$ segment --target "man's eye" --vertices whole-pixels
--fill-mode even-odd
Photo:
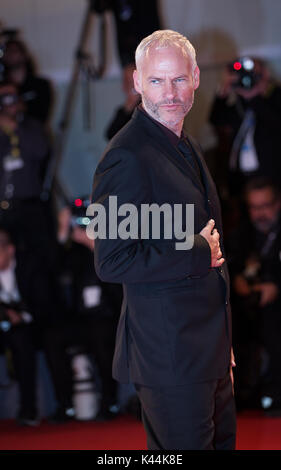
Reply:
[[[152,79],[151,82],[153,84],[159,84],[160,82],[160,80],[156,79]]]
[[[179,82],[184,82],[185,80],[185,78],[178,78],[174,81]]]

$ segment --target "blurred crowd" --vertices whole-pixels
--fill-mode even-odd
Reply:
[[[58,408],[50,418],[57,422],[73,418],[73,355],[82,353],[90,356],[95,373],[92,378],[95,382],[100,398],[95,419],[111,419],[117,408],[117,386],[111,375],[111,368],[114,346],[115,330],[122,302],[122,286],[102,283],[94,272],[93,243],[87,237],[84,223],[87,198],[80,199],[57,210],[52,195],[48,198],[43,197],[44,179],[51,158],[52,142],[48,126],[52,105],[53,93],[49,81],[36,75],[30,54],[22,41],[12,37],[7,39],[3,48],[2,65],[2,79],[0,83],[0,315],[0,347],[3,354],[10,352],[10,364],[19,387],[19,405],[16,416],[21,424],[34,425],[38,422],[38,399],[36,395],[37,365],[36,356],[38,349],[44,351],[52,380]]]
[[[235,396],[238,409],[249,408],[263,408],[267,414],[281,414],[281,369],[280,365],[281,351],[281,298],[280,294],[281,278],[281,222],[280,218],[281,160],[280,156],[281,134],[281,88],[272,78],[267,64],[260,59],[243,56],[228,64],[225,68],[210,110],[209,120],[217,137],[217,145],[214,151],[213,176],[217,186],[222,205],[227,257],[231,283],[231,299],[233,319],[233,344],[237,365],[235,369]]]
[[[17,407],[17,418],[20,424],[33,425],[38,424],[38,398],[36,394],[37,369],[36,354],[41,349],[45,355],[56,398],[57,408],[49,419],[59,423],[76,418],[73,400],[75,375],[73,358],[82,353],[90,359],[93,374],[91,379],[100,394],[95,420],[110,420],[118,413],[118,387],[111,374],[111,368],[116,330],[122,301],[122,289],[120,285],[100,282],[94,271],[94,242],[88,238],[86,232],[85,211],[89,202],[87,197],[80,197],[58,210],[52,193],[48,199],[42,198],[44,180],[52,152],[52,141],[49,125],[53,102],[53,91],[49,81],[37,75],[30,53],[22,41],[12,37],[6,40],[1,59],[0,106],[0,353],[6,355],[19,389],[19,403]],[[235,396],[238,409],[249,408],[263,408],[266,413],[281,414],[281,202],[280,198],[281,142],[281,88],[273,80],[265,63],[255,58],[240,58],[226,66],[210,111],[209,119],[217,138],[217,145],[213,152],[213,175],[221,198],[229,269],[231,279],[233,322],[233,344],[237,366],[235,370]],[[125,56],[122,61],[124,102],[112,115],[105,130],[105,136],[108,140],[128,121],[140,100],[133,87],[132,72],[135,67],[131,57]]]

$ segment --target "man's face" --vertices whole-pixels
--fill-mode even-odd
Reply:
[[[15,253],[15,250],[13,245],[9,243],[2,243],[0,240],[0,271],[7,269],[10,265]]]
[[[184,118],[191,108],[194,100],[194,91],[199,87],[199,70],[197,66],[193,75],[192,70],[192,66],[191,59],[183,53],[181,49],[175,46],[157,49],[153,47],[147,51],[143,57],[139,70],[134,72],[134,81],[136,91],[142,95],[142,100],[144,108],[152,117],[172,130],[183,122]]]
[[[272,189],[269,187],[260,189],[252,190],[248,193],[247,197],[247,201],[250,218],[255,227],[262,232],[267,233],[278,219],[280,212],[280,200],[276,198]]]

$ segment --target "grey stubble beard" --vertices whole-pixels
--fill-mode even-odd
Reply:
[[[191,102],[186,105],[183,104],[178,100],[174,100],[170,102],[168,101],[162,101],[158,103],[154,103],[143,95],[142,93],[142,103],[144,108],[151,117],[155,119],[162,124],[168,127],[173,127],[173,126],[178,124],[182,121],[183,121],[185,117],[193,106],[194,98],[194,94],[193,94]],[[161,118],[159,111],[160,105],[167,104],[178,104],[178,103],[182,104],[183,114],[182,116],[175,120],[168,121]]]

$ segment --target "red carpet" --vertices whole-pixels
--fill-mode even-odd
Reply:
[[[26,427],[19,427],[14,420],[0,421],[0,449],[3,450],[105,450],[141,450],[146,449],[146,442],[142,424],[129,416],[122,416],[109,423],[79,422],[71,422],[64,424],[55,425],[44,422],[38,427],[34,428]]]
[[[281,450],[281,418],[270,418],[266,417],[260,412],[245,412],[238,415],[237,426],[237,450]]]
[[[0,450],[139,450],[146,450],[146,441],[142,424],[129,416],[122,416],[109,423],[79,422],[73,422],[61,425],[53,425],[43,422],[38,428],[21,428],[12,420],[0,421]],[[281,450],[281,418],[267,418],[258,412],[245,412],[238,416],[237,450]]]

